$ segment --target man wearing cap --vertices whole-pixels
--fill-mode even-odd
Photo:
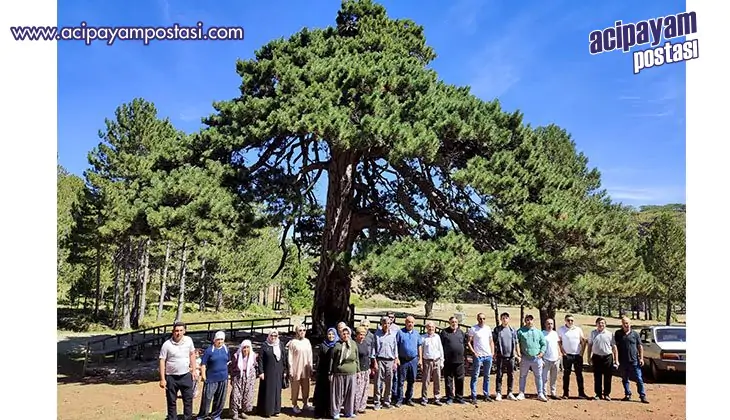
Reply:
[[[223,410],[227,393],[228,371],[229,356],[227,347],[225,344],[225,333],[222,331],[217,331],[214,337],[213,345],[209,346],[204,352],[201,363],[201,374],[204,386],[201,404],[198,416],[199,420],[205,419],[209,417],[215,420],[220,420]],[[210,412],[211,402],[213,407]]]
[[[163,343],[159,356],[160,387],[166,390],[167,412],[167,420],[177,419],[177,394],[179,390],[182,395],[184,420],[192,420],[193,384],[197,380],[196,365],[196,354],[193,342],[190,337],[185,336],[186,325],[179,321],[174,323],[172,337]]]

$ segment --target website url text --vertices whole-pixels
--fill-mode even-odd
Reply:
[[[126,27],[88,26],[86,22],[81,22],[79,26],[69,27],[43,26],[22,26],[9,28],[15,41],[83,41],[87,46],[96,41],[105,41],[107,45],[111,45],[118,41],[142,41],[145,46],[154,41],[204,41],[209,40],[213,41],[244,40],[244,29],[240,27],[213,27],[204,28],[203,22],[198,22],[196,26],[182,26],[176,23],[170,26],[154,27]]]

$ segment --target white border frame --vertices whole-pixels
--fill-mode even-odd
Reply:
[[[54,262],[55,190],[54,176],[57,145],[57,50],[55,42],[18,42],[13,40],[8,29],[11,25],[53,25],[57,20],[57,3],[51,0],[27,0],[23,2],[5,2],[0,5],[0,20],[3,33],[0,37],[0,49],[4,56],[0,80],[3,103],[0,114],[5,132],[0,147],[0,168],[4,199],[0,211],[4,246],[2,252],[6,294],[15,294],[0,307],[0,321],[12,347],[30,341],[42,348],[53,333],[55,314]],[[721,374],[710,370],[709,363],[723,355],[721,343],[700,344],[714,333],[712,328],[723,324],[722,308],[729,291],[724,263],[727,258],[726,238],[730,237],[726,206],[727,129],[721,126],[728,120],[727,107],[723,105],[730,95],[727,78],[727,55],[723,27],[730,8],[726,2],[688,0],[686,10],[698,12],[698,33],[694,36],[700,41],[700,58],[687,63],[687,145],[688,315],[692,341],[688,382],[696,385],[687,394],[687,411],[695,414],[719,412],[723,409]],[[14,402],[4,407],[3,417],[24,417],[30,412],[38,418],[55,418],[57,396],[51,374],[56,368],[54,358],[39,354],[33,364],[6,363],[5,377],[12,378],[12,387],[6,399]],[[27,338],[16,328],[27,328]],[[23,316],[21,324],[12,323]]]
[[[727,186],[728,148],[725,124],[728,120],[726,100],[730,94],[727,77],[728,61],[724,23],[730,10],[727,2],[688,0],[686,9],[697,13],[697,33],[686,38],[699,40],[699,58],[686,63],[687,193],[687,324],[690,329],[688,350],[690,354],[687,375],[687,385],[694,384],[692,388],[687,387],[687,418],[698,418],[704,414],[713,417],[724,409],[722,373],[712,368],[711,362],[722,356],[724,343],[712,343],[710,337],[718,337],[714,329],[724,324],[724,306],[728,305],[727,298],[729,291],[727,270],[724,264],[728,258],[726,239],[730,233],[727,215]]]
[[[3,400],[13,403],[3,405],[2,414],[4,418],[36,417],[46,419],[57,418],[57,394],[55,386],[56,359],[48,346],[55,335],[56,304],[55,277],[56,185],[55,181],[57,148],[57,42],[17,42],[12,37],[8,28],[23,25],[57,25],[57,5],[55,0],[26,0],[22,2],[3,2],[0,6],[0,50],[4,56],[0,70],[0,101],[0,117],[4,131],[3,140],[0,144],[0,178],[4,197],[0,212],[4,289],[0,317],[5,342],[16,349],[25,348],[31,351],[22,363],[15,362],[15,350],[7,354],[3,376],[9,380]]]

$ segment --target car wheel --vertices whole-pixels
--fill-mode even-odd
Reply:
[[[650,364],[652,378],[656,381],[659,381],[661,378],[661,372],[658,368],[656,363],[652,360]]]

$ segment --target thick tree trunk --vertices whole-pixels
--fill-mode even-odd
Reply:
[[[202,258],[201,270],[200,279],[200,288],[199,307],[199,311],[205,311],[207,296],[206,261],[206,258]]]
[[[147,288],[149,281],[149,260],[151,241],[152,240],[148,239],[147,240],[144,247],[144,255],[143,270],[142,285],[140,295],[140,299],[138,320],[138,324],[142,324],[144,320],[146,312],[146,300]]]
[[[167,240],[165,257],[163,270],[161,279],[160,292],[157,315],[158,322],[162,317],[163,312],[164,308],[164,304],[165,296],[167,292],[167,282],[168,272],[170,253],[170,241]]]
[[[94,307],[94,317],[98,322],[99,316],[99,310],[101,298],[101,258],[102,260],[101,251],[101,245],[100,241],[97,241],[95,252],[96,252],[95,259],[96,259],[95,264],[96,264],[95,271],[95,277],[96,289]]]
[[[540,322],[539,328],[544,330],[547,319],[552,319],[554,322],[554,326],[557,326],[556,321],[555,323],[556,310],[555,306],[551,304],[543,304],[539,310]]]
[[[175,320],[178,321],[182,320],[182,316],[184,311],[185,301],[185,285],[187,266],[186,268],[188,250],[185,242],[183,242],[182,250],[181,263],[179,282],[179,290],[177,308],[176,316]]]
[[[312,316],[314,333],[323,336],[327,329],[347,319],[351,282],[348,264],[355,235],[363,226],[355,226],[355,216],[351,207],[354,191],[354,180],[357,158],[354,154],[332,150],[328,174],[327,200],[320,258],[316,283]]]
[[[432,314],[433,310],[434,300],[432,299],[428,299],[427,301],[426,299],[424,306],[425,312],[425,316],[426,318],[430,318]]]
[[[672,300],[668,298],[666,301],[666,311],[665,322],[667,326],[671,325],[672,317]]]
[[[655,305],[654,305],[656,313],[655,319],[658,321],[661,319],[661,302],[659,298],[655,299]]]

